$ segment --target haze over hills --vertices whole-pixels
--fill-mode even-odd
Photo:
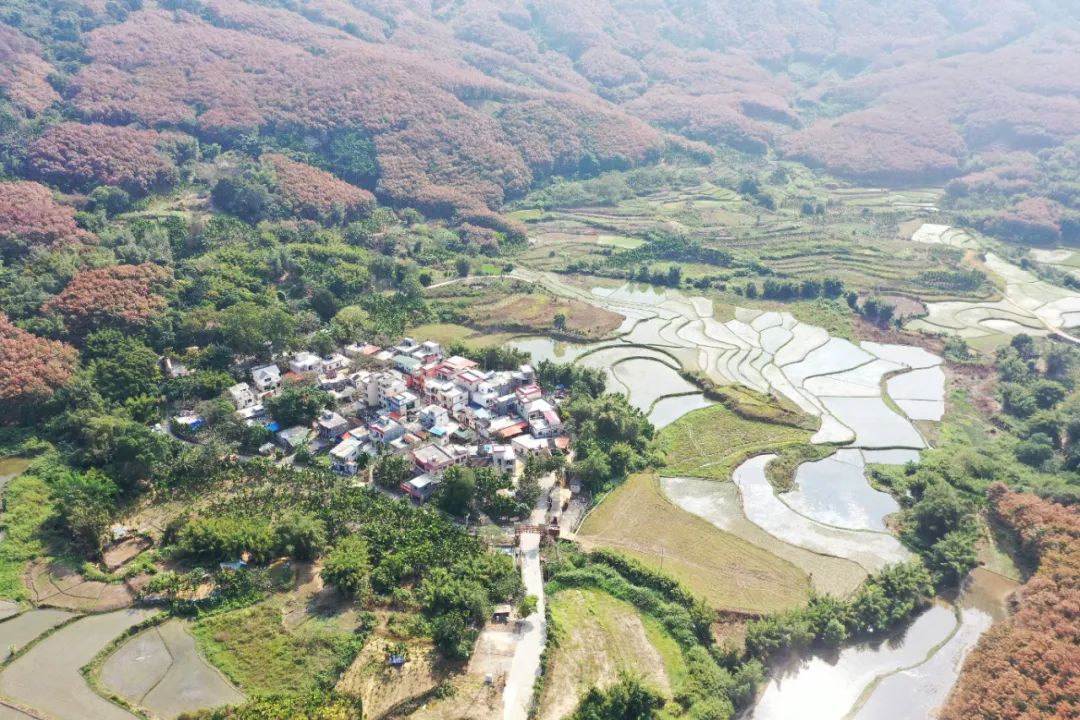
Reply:
[[[245,2],[241,0],[168,0],[135,10],[116,2],[71,3],[60,14],[80,14],[85,50],[53,45],[47,50],[12,27],[41,36],[46,19],[17,6],[8,9],[0,36],[0,85],[27,114],[39,113],[63,95],[85,121],[180,130],[233,145],[254,131],[290,135],[296,143],[322,143],[332,129],[353,128],[372,142],[378,171],[361,179],[387,199],[433,211],[466,210],[480,216],[552,175],[624,167],[656,160],[665,150],[705,151],[687,140],[779,153],[857,180],[893,183],[941,181],[964,173],[972,156],[985,151],[1028,151],[1060,145],[1080,134],[1080,34],[1075,3],[1020,0],[990,3],[917,0],[883,3],[847,1],[683,2],[467,1],[450,3],[360,0]],[[116,155],[123,149],[94,145],[69,147],[69,153]]]
[[[1048,719],[1078,718],[1080,578],[1080,2],[1064,0],[0,0],[0,711],[63,718],[539,720]]]

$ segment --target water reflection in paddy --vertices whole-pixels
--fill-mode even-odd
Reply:
[[[898,511],[900,506],[891,495],[871,488],[865,476],[865,466],[862,453],[858,450],[842,449],[833,455],[817,462],[810,462],[800,465],[795,474],[796,489],[781,496],[785,503],[797,512],[825,524],[859,530],[886,531],[885,516]]]
[[[669,425],[684,415],[692,411],[710,406],[714,403],[706,398],[704,394],[698,392],[697,394],[662,398],[655,402],[648,416],[649,421],[659,430]]]
[[[935,605],[918,617],[904,633],[884,641],[858,644],[841,650],[835,658],[814,657],[800,661],[797,667],[773,677],[758,703],[746,717],[754,720],[840,720],[848,714],[864,691],[877,678],[921,663],[934,648],[946,640],[958,625],[953,609]]]

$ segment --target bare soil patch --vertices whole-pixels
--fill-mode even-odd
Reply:
[[[87,580],[81,575],[62,563],[55,561],[40,560],[32,564],[26,574],[26,581],[34,604],[84,612],[106,612],[132,606],[134,597],[126,585]]]
[[[805,602],[812,590],[807,575],[793,564],[678,507],[664,495],[655,476],[635,474],[610,495],[587,517],[577,537],[586,548],[609,547],[634,557],[654,568],[662,568],[717,608],[753,612],[767,612],[795,607]]]

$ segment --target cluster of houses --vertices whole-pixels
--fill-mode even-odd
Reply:
[[[444,356],[439,343],[406,338],[390,349],[357,342],[325,358],[303,351],[288,358],[286,371],[277,363],[250,368],[250,380],[227,388],[239,417],[249,424],[260,423],[275,433],[276,442],[288,453],[305,447],[328,450],[333,471],[344,476],[356,475],[365,459],[389,452],[409,457],[416,473],[400,489],[422,502],[430,497],[446,469],[454,465],[489,466],[516,477],[526,456],[568,449],[569,443],[557,407],[538,386],[532,366],[523,365],[514,371],[482,371],[475,362],[461,356]],[[264,400],[278,392],[288,378],[312,378],[335,399],[335,410],[324,410],[312,426],[281,428],[267,417]],[[272,444],[261,451],[272,452]]]

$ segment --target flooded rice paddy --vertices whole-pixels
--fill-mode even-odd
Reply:
[[[906,629],[883,641],[864,643],[842,649],[832,657],[815,657],[804,660],[775,674],[757,704],[746,716],[747,720],[786,720],[793,718],[816,720],[928,720],[943,705],[968,653],[991,624],[1004,616],[1006,596],[1018,587],[1017,583],[983,569],[976,569],[969,577],[955,607],[947,604],[935,605],[916,618]]]
[[[34,645],[24,654],[17,658],[0,673],[0,694],[47,717],[62,718],[66,720],[134,720],[136,716],[99,696],[89,686],[79,670],[86,665],[112,641],[130,628],[154,616],[158,610],[121,610],[105,614],[83,617],[62,627]]]
[[[1080,296],[1075,291],[1053,284],[989,251],[985,257],[985,265],[1003,286],[1004,299],[994,301],[952,301],[927,304],[927,316],[908,323],[910,329],[941,333],[947,332],[971,339],[1022,333],[1038,335],[1080,327]],[[979,242],[965,231],[940,225],[924,225],[911,236],[914,242],[944,242],[958,247],[980,248]]]
[[[796,470],[794,490],[780,495],[781,500],[797,513],[823,524],[855,530],[867,530],[886,532],[885,517],[900,510],[899,505],[892,496],[871,487],[865,477],[865,461],[860,450],[842,449],[833,455],[817,462],[804,463]]]
[[[856,531],[825,525],[795,511],[777,496],[767,478],[765,468],[775,455],[760,455],[745,462],[735,470],[733,479],[741,494],[743,512],[750,521],[780,540],[819,553],[852,560],[870,572],[875,572],[890,564],[906,561],[911,555],[893,535],[884,532]]]
[[[173,619],[158,626],[147,629],[124,644],[106,660],[101,670],[101,683],[105,688],[135,705],[149,710],[155,717],[171,720],[184,713],[241,703],[246,699],[202,658],[183,620]]]
[[[737,308],[731,320],[716,319],[712,301],[646,285],[627,284],[620,287],[585,290],[562,282],[556,275],[527,272],[525,277],[562,296],[573,297],[623,315],[627,320],[614,340],[592,345],[570,345],[547,338],[528,337],[510,342],[513,347],[533,353],[534,359],[572,360],[607,370],[611,389],[627,393],[633,405],[648,411],[662,398],[695,390],[679,376],[679,371],[701,373],[717,384],[736,384],[781,396],[822,421],[814,442],[852,443],[857,447],[922,449],[926,444],[911,420],[926,418],[938,409],[926,407],[925,402],[944,402],[944,373],[922,373],[916,380],[897,384],[915,417],[895,411],[886,400],[885,381],[939,366],[942,360],[922,349],[869,343],[856,344],[830,335],[822,328],[799,321],[789,313]],[[654,363],[626,362],[640,356],[655,357],[654,353],[661,355]],[[910,394],[911,386],[923,388],[916,397]]]

